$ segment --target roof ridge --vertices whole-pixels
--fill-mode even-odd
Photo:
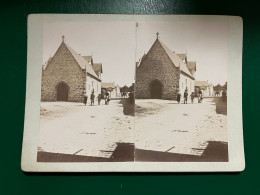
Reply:
[[[97,75],[93,69],[88,63],[85,58],[80,55],[67,44],[68,43],[63,42],[61,43],[65,43],[64,44],[72,55],[74,59],[77,63],[81,69],[85,69],[86,71],[87,72],[98,79],[99,79]]]
[[[192,75],[185,64],[184,64],[179,56],[164,44],[161,40],[157,39],[156,40],[160,43],[162,47],[165,51],[168,56],[171,60],[174,65],[175,66],[181,68],[179,69],[183,71],[183,72],[187,74],[193,78],[195,77],[193,76]],[[179,64],[175,64],[173,57],[174,56],[176,56],[180,60]]]

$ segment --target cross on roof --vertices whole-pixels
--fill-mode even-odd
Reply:
[[[65,36],[63,34],[62,36],[62,42],[64,42],[64,40]]]
[[[157,36],[157,40],[159,37],[159,32],[157,32],[156,34]]]

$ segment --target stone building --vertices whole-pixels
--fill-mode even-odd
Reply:
[[[210,97],[215,96],[214,89],[213,90],[213,85],[208,83],[208,81],[195,81],[195,95],[197,95],[198,91],[201,90],[202,92],[202,96],[205,97]]]
[[[62,41],[59,47],[53,57],[49,59],[44,66],[43,64],[42,75],[41,101],[63,101],[82,102],[85,93],[90,99],[90,95],[93,91],[96,96],[101,92],[101,84],[102,64],[94,64],[92,56],[82,56],[75,52],[64,40],[64,36],[62,36]]]
[[[102,91],[101,96],[104,97],[105,93],[107,93],[108,91],[110,98],[120,98],[121,96],[120,89],[119,85],[118,85],[113,82],[102,82],[101,85],[101,89]]]
[[[136,92],[135,97],[144,99],[148,98],[161,99],[176,99],[177,94],[178,90],[182,95],[186,89],[189,94],[194,91],[194,86],[196,67],[196,62],[191,62],[187,61],[187,54],[176,54],[167,47],[158,37],[159,33],[157,33],[157,38],[150,49],[147,54],[144,55],[137,64],[136,71]]]

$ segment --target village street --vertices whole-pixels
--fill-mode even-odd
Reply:
[[[41,102],[41,110],[39,140],[39,146],[38,150],[41,151],[53,153],[72,154],[86,156],[91,156],[109,158],[117,145],[116,143],[134,143],[134,117],[129,115],[124,115],[123,111],[123,107],[119,100],[111,100],[109,105],[104,105],[104,100],[99,107],[95,101],[96,106],[90,106],[88,101],[87,107],[83,103],[65,102]]]
[[[41,102],[41,111],[39,139],[39,146],[38,151],[45,152],[105,158],[109,159],[117,147],[117,143],[128,143],[135,144],[136,150],[162,152],[169,154],[183,154],[201,156],[207,147],[210,141],[223,142],[227,143],[227,116],[225,115],[216,113],[216,105],[213,98],[205,99],[199,104],[195,99],[194,104],[179,104],[175,101],[170,100],[148,99],[137,99],[135,107],[135,115],[124,115],[124,107],[131,106],[126,104],[123,106],[119,100],[111,100],[109,105],[104,105],[103,101],[100,106],[90,106],[89,104],[86,106],[81,103],[65,102]]]
[[[201,155],[208,144],[208,141],[214,141],[227,142],[227,115],[216,114],[216,106],[213,98],[206,99],[205,97],[202,103],[198,103],[196,98],[193,105],[189,101],[189,104],[177,103],[176,101],[152,99],[150,100],[136,100],[135,117],[135,147],[138,149],[171,153],[175,153],[193,155]]]

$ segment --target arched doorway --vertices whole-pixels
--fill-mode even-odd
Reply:
[[[160,81],[156,80],[155,80],[151,82],[151,98],[154,99],[162,99],[162,85]]]
[[[57,101],[68,101],[68,93],[69,89],[67,84],[63,82],[62,82],[58,84],[57,89]]]

